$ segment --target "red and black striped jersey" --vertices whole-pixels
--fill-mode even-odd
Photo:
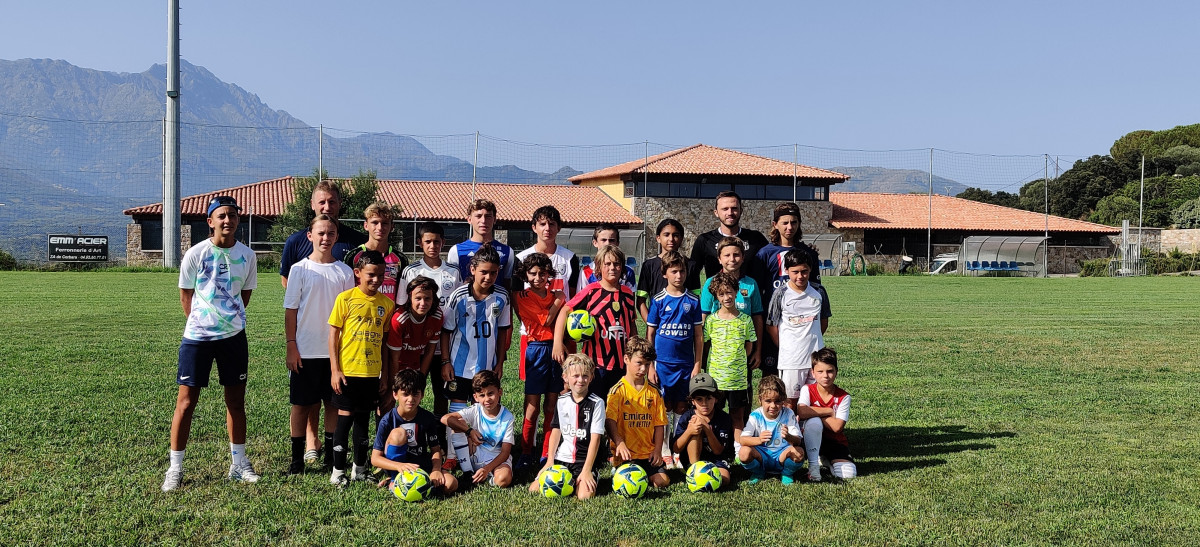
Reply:
[[[623,355],[626,339],[638,334],[636,325],[637,315],[634,293],[629,287],[622,285],[618,291],[610,291],[603,289],[599,281],[588,285],[567,303],[574,310],[586,309],[596,322],[596,333],[582,341],[582,352],[594,360],[598,368],[608,370],[623,369]]]

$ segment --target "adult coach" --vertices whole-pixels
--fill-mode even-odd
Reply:
[[[707,279],[722,271],[718,258],[717,245],[724,237],[735,236],[742,240],[745,250],[745,260],[742,270],[744,275],[748,275],[756,280],[761,279],[763,270],[762,265],[756,258],[759,251],[769,243],[765,236],[760,232],[739,226],[742,210],[740,195],[732,191],[725,191],[718,194],[715,200],[714,214],[720,223],[716,229],[700,234],[695,241],[690,256],[693,263],[702,265]]]
[[[348,251],[367,242],[367,238],[364,234],[341,223],[339,219],[341,203],[340,190],[326,179],[317,184],[311,195],[310,206],[315,215],[325,214],[333,219],[338,225],[338,239],[333,247],[332,252],[335,259],[342,260]],[[281,256],[280,272],[282,285],[286,288],[288,276],[293,265],[313,253],[312,243],[307,239],[307,229],[302,229],[287,237]]]

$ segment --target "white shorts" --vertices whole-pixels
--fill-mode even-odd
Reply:
[[[799,398],[800,390],[804,388],[807,384],[812,384],[816,382],[811,373],[811,368],[804,368],[806,369],[779,370],[779,374],[780,378],[784,384],[787,392],[786,397],[790,399],[794,399]]]

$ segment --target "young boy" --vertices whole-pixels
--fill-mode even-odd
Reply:
[[[359,285],[338,295],[328,321],[331,326],[329,338],[332,387],[334,391],[333,403],[338,409],[338,418],[334,441],[334,465],[330,480],[331,484],[342,486],[346,481],[346,445],[352,428],[354,436],[354,468],[348,480],[366,480],[368,425],[371,413],[376,410],[383,361],[382,356],[383,343],[394,307],[394,302],[378,290],[385,277],[385,263],[383,255],[377,251],[369,250],[358,254],[354,271]]]
[[[291,456],[288,474],[303,473],[305,462],[314,463],[318,456],[316,423],[308,432],[311,417],[318,414],[322,401],[326,407],[324,448],[332,448],[337,413],[330,403],[332,398],[328,318],[338,295],[354,286],[354,277],[351,269],[333,256],[332,249],[338,235],[336,222],[328,215],[317,215],[310,224],[308,236],[313,248],[312,254],[293,265],[290,271],[284,299],[285,318],[284,323],[287,352],[286,363],[289,373]],[[332,451],[325,450],[325,460],[328,465],[332,465]]]
[[[726,237],[719,242],[717,248],[718,259],[723,273],[730,274],[737,282],[737,289],[735,295],[736,306],[739,311],[750,316],[753,323],[756,340],[763,339],[763,311],[761,298],[757,284],[751,276],[743,274],[742,269],[744,261],[744,243],[736,237]],[[715,276],[707,279],[700,296],[702,309],[705,314],[712,314],[719,306],[714,297],[714,293],[708,288]],[[760,345],[756,341],[748,352],[748,363],[751,369],[757,368],[760,362]]]
[[[455,431],[466,435],[470,444],[470,460],[475,472],[472,477],[472,483],[477,484],[490,480],[491,485],[503,488],[511,486],[513,477],[511,452],[514,441],[513,427],[514,415],[500,403],[502,392],[500,379],[494,371],[485,370],[476,374],[471,382],[476,404],[454,413],[445,414],[440,421]]]
[[[626,344],[624,358],[626,375],[608,392],[606,404],[606,430],[611,439],[613,459],[612,466],[616,468],[627,462],[635,463],[645,470],[652,485],[659,488],[667,486],[669,481],[661,454],[665,437],[666,415],[663,401],[656,388],[647,383],[648,370],[656,358],[654,349],[646,339],[634,335]]]
[[[685,468],[698,461],[708,461],[717,467],[722,478],[722,483],[727,484],[731,478],[728,461],[733,452],[734,434],[732,421],[729,415],[718,408],[720,392],[715,381],[710,375],[702,372],[692,377],[690,383],[690,398],[693,408],[682,414],[671,438],[672,449],[681,456],[680,464]]]
[[[260,480],[245,454],[246,418],[244,399],[249,357],[245,332],[246,320],[245,310],[257,281],[255,253],[236,239],[240,208],[233,197],[216,195],[207,206],[207,222],[211,233],[210,238],[190,248],[182,259],[179,277],[180,300],[187,319],[178,355],[177,373],[178,393],[171,428],[169,464],[161,489],[166,492],[178,489],[182,480],[184,456],[193,416],[202,388],[207,387],[213,362],[217,363],[219,381],[225,392],[227,426],[233,460],[228,475],[231,480],[252,483]]]
[[[674,432],[676,417],[686,410],[688,381],[702,370],[703,354],[703,316],[701,312],[699,299],[686,290],[687,264],[686,259],[674,250],[661,257],[662,275],[667,283],[667,287],[655,295],[651,301],[646,319],[648,339],[652,341],[658,358],[650,373],[649,381],[661,388],[668,410],[668,431]],[[673,460],[672,454],[668,452],[663,456]],[[668,461],[669,467],[674,461]]]
[[[421,259],[405,268],[402,273],[402,278],[407,284],[420,275],[433,280],[438,289],[439,305],[443,318],[448,310],[447,306],[451,293],[462,284],[462,278],[458,270],[442,260],[441,254],[445,241],[444,231],[440,223],[426,222],[418,226],[417,239],[423,254]],[[434,399],[434,411],[436,415],[444,415],[448,409],[448,403],[444,391],[444,382],[440,380],[444,351],[439,341],[435,346],[433,359],[429,368]]]
[[[576,294],[559,312],[555,327],[553,358],[561,362],[566,356],[565,338],[567,318],[571,311],[578,309],[587,310],[595,322],[595,335],[583,339],[581,351],[589,356],[597,366],[596,376],[591,383],[592,393],[602,397],[607,395],[608,391],[624,374],[623,360],[625,340],[637,334],[635,302],[632,290],[620,283],[625,259],[624,253],[616,246],[607,245],[599,250],[595,259],[603,277],[598,281],[590,284],[582,291]]]
[[[556,238],[561,229],[562,220],[560,212],[554,206],[546,205],[535,210],[532,217],[532,229],[537,238],[533,246],[517,254],[517,264],[536,252],[549,257],[553,270],[550,274],[550,290],[562,292],[566,299],[570,299],[580,287],[581,269],[578,257],[570,250],[563,246],[557,244]],[[515,290],[523,286],[515,282],[511,285]],[[517,280],[528,286],[528,281],[518,278]]]
[[[378,251],[384,258],[384,277],[379,289],[380,293],[392,300],[398,305],[404,304],[407,296],[403,280],[400,274],[407,262],[403,255],[395,253],[390,243],[394,214],[390,206],[382,202],[375,202],[364,210],[364,229],[368,235],[368,241],[347,253],[344,260],[347,264],[352,266],[357,263],[357,259],[360,254],[367,251]]]
[[[536,476],[539,476],[557,462],[567,466],[574,477],[576,493],[579,499],[587,499],[595,495],[597,478],[594,467],[605,430],[606,413],[604,400],[590,391],[590,386],[596,366],[592,359],[583,354],[572,354],[563,361],[563,379],[568,391],[559,396],[552,424],[552,432],[549,443],[551,456]],[[538,481],[534,479],[529,488],[531,492],[538,492]]]
[[[377,427],[371,458],[372,465],[385,471],[390,478],[394,479],[398,472],[414,470],[420,468],[428,473],[434,488],[445,494],[453,493],[458,487],[458,481],[453,475],[442,471],[443,451],[441,433],[444,427],[429,411],[419,407],[424,394],[425,378],[417,370],[407,369],[399,372],[392,381],[396,406],[381,419]]]
[[[457,412],[466,408],[468,399],[472,397],[471,379],[480,371],[493,370],[502,378],[502,368],[511,339],[511,301],[508,291],[496,282],[501,268],[499,253],[490,245],[482,245],[470,259],[470,282],[452,292],[448,305],[448,313],[443,317],[442,347],[447,349],[450,360],[442,366],[442,378],[445,382],[450,412]],[[466,435],[453,433],[451,439],[457,462],[464,472],[472,471]]]
[[[790,279],[786,285],[775,290],[770,303],[767,330],[770,337],[779,348],[777,364],[780,378],[784,383],[789,407],[794,408],[799,393],[807,384],[812,383],[811,368],[811,354],[824,346],[822,331],[827,319],[822,316],[822,296],[808,281],[811,272],[810,266],[799,251],[793,250],[785,254],[784,263]]]
[[[468,240],[452,246],[448,253],[447,261],[450,266],[458,269],[461,277],[465,281],[471,277],[470,266],[472,257],[484,244],[490,244],[499,256],[499,269],[496,284],[507,288],[513,271],[513,253],[510,247],[494,239],[493,228],[496,220],[497,210],[494,203],[485,199],[477,199],[468,206],[467,221],[471,228],[471,235]]]
[[[750,399],[747,356],[756,338],[752,322],[746,314],[738,310],[736,303],[737,280],[728,272],[721,272],[706,282],[707,288],[721,306],[704,320],[704,340],[710,344],[709,352],[708,371],[715,380],[719,389],[725,393],[735,430],[735,448],[740,448],[736,440],[743,426]]]
[[[434,351],[440,341],[443,325],[442,312],[438,303],[437,286],[432,279],[418,275],[406,284],[407,300],[399,312],[391,316],[390,327],[386,340],[388,360],[383,376],[387,381],[381,383],[381,396],[379,416],[383,415],[395,405],[391,395],[394,391],[389,381],[402,369],[418,369],[424,377],[428,375],[434,356]]]
[[[649,299],[662,292],[668,286],[663,260],[668,253],[678,252],[684,236],[684,228],[680,222],[669,217],[660,222],[657,227],[656,238],[660,251],[658,255],[643,262],[635,291],[639,312],[644,321],[647,316]],[[701,288],[700,275],[701,268],[685,257],[686,270],[685,287],[688,292],[698,294]]]
[[[522,453],[517,467],[523,469],[534,464],[537,422],[540,410],[544,406],[545,421],[543,428],[542,459],[546,457],[551,418],[556,400],[563,389],[561,365],[552,358],[554,324],[565,299],[560,291],[551,290],[551,279],[555,272],[550,258],[541,253],[532,253],[525,257],[518,267],[517,279],[522,279],[528,288],[515,292],[512,303],[521,322],[521,350],[520,377],[525,383],[524,421],[522,427]]]
[[[749,484],[754,484],[763,479],[768,472],[780,475],[784,485],[795,483],[795,474],[801,467],[802,456],[795,446],[802,442],[794,413],[784,405],[785,398],[783,382],[774,376],[768,376],[760,379],[759,388],[760,407],[752,412],[743,429],[738,433],[740,440],[739,458],[751,473]]]
[[[598,250],[608,245],[620,248],[620,232],[613,224],[604,223],[597,226],[594,231],[592,241],[593,246]],[[600,270],[601,266],[598,261],[593,265],[584,266],[580,282],[580,290],[592,283],[598,282],[602,276]],[[635,276],[633,268],[624,263],[620,283],[632,291],[636,291]]]
[[[838,372],[837,355],[833,349],[826,347],[812,353],[812,369],[816,382],[801,390],[796,415],[802,423],[804,444],[809,464],[809,480],[815,482],[820,481],[820,459],[824,458],[828,462],[831,474],[838,479],[850,479],[857,476],[856,464],[850,454],[848,442],[844,432],[844,426],[848,422],[851,396],[835,384]]]
[[[821,315],[826,325],[831,314],[828,296],[820,281],[820,261],[817,251],[801,241],[801,216],[799,206],[792,202],[784,202],[776,206],[773,213],[773,222],[769,237],[770,243],[758,251],[757,258],[761,266],[762,278],[757,279],[762,295],[762,299],[769,311],[769,303],[775,291],[787,284],[789,280],[788,269],[785,263],[785,256],[792,250],[800,252],[810,267],[809,284],[820,293],[822,304]],[[778,344],[773,341],[770,335],[764,338],[761,351],[762,362],[759,368],[764,375],[778,374],[777,358],[779,351]]]

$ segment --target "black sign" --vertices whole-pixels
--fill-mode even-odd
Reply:
[[[48,255],[48,261],[57,262],[105,262],[109,260],[109,237],[104,235],[48,235],[47,251]]]

